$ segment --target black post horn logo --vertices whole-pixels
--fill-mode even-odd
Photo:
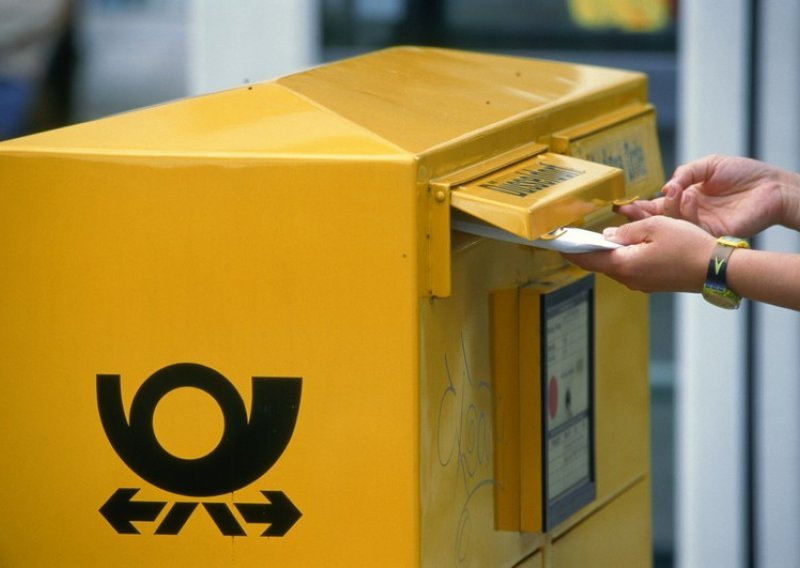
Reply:
[[[151,375],[141,386],[132,400],[129,421],[125,417],[121,393],[121,379],[119,375],[97,375],[97,400],[102,425],[111,444],[122,460],[137,474],[157,487],[174,493],[196,497],[222,495],[245,487],[266,473],[282,455],[292,436],[298,415],[301,391],[301,378],[252,377],[252,398],[249,422],[243,400],[233,385],[222,375],[209,367],[192,363],[179,363],[162,368]],[[205,456],[194,459],[177,458],[162,447],[154,433],[153,418],[157,405],[165,395],[180,387],[192,387],[202,390],[214,398],[223,413],[224,429],[220,443]],[[106,509],[116,502],[113,495],[100,511],[108,518]],[[280,492],[268,492],[282,503],[289,500]],[[292,505],[293,513],[299,519],[300,513]]]

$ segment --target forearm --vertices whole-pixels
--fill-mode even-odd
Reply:
[[[726,274],[729,287],[742,297],[800,311],[800,254],[791,254],[742,249],[737,249],[730,257]]]

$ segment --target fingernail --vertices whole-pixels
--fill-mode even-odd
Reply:
[[[608,227],[603,229],[603,234],[604,238],[611,240],[615,235],[617,231],[617,227]]]

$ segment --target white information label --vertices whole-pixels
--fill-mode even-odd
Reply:
[[[589,480],[591,475],[590,382],[590,354],[589,301],[585,293],[551,307],[548,311],[546,323],[546,368],[547,448],[547,491],[548,501],[552,501],[573,487]]]

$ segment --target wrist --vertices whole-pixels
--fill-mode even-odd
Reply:
[[[780,196],[781,209],[778,221],[779,224],[796,230],[800,230],[800,174],[793,172],[784,171],[782,174],[778,183],[778,189]]]
[[[702,293],[708,272],[709,260],[712,256],[717,244],[716,238],[709,235],[709,238],[703,242],[702,246],[697,246],[693,263],[694,269],[690,271],[693,274],[692,281],[686,291],[700,293]]]
[[[730,259],[734,256],[733,251],[750,248],[746,240],[734,237],[723,236],[717,239],[712,253],[709,258],[706,276],[702,291],[704,299],[715,306],[730,309],[738,308],[741,300],[740,295],[730,287],[728,271]]]

